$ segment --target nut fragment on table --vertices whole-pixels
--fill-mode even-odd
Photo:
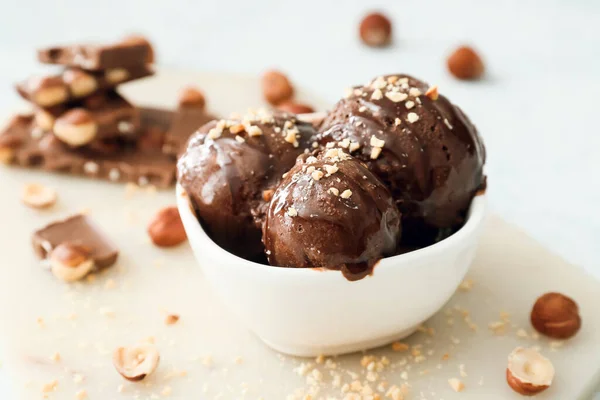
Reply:
[[[47,208],[55,204],[57,199],[57,194],[55,190],[40,184],[32,183],[24,186],[21,197],[22,202],[26,205],[32,208],[40,209]]]
[[[160,247],[170,247],[178,245],[184,242],[187,238],[185,230],[178,211],[176,207],[167,207],[160,210],[153,218],[148,226],[147,231],[153,243]]]
[[[56,137],[65,143],[71,146],[76,147],[82,146],[92,141],[96,135],[98,128],[90,113],[84,109],[80,108],[76,108],[67,112],[57,119],[54,125],[54,133]]]
[[[367,45],[373,47],[380,47],[389,44],[391,39],[392,25],[389,19],[384,15],[380,13],[371,13],[362,20],[359,30],[361,40]]]
[[[516,347],[510,354],[508,358],[508,366],[506,372],[506,376],[507,382],[512,389],[523,395],[531,396],[539,393],[547,389],[552,383],[555,373],[554,367],[550,360],[544,357],[535,350],[520,347]]]
[[[149,344],[140,344],[130,347],[120,347],[115,350],[113,354],[113,364],[117,371],[126,379],[130,381],[140,381],[155,371],[159,363],[160,357],[157,349],[153,346]]]
[[[581,320],[577,303],[572,299],[560,293],[551,292],[545,294],[537,299],[532,309],[530,317],[533,327],[540,333],[552,338],[561,339],[567,339],[575,335],[581,329]]]
[[[78,97],[83,97],[88,95],[94,92],[98,87],[98,83],[95,77],[79,69],[68,69],[63,74],[63,81],[68,85],[71,92],[73,96]]]
[[[287,100],[291,99],[294,93],[294,89],[288,78],[281,72],[274,70],[268,70],[262,76],[261,81],[264,98],[272,105],[277,105]]]
[[[179,95],[179,99],[178,103],[179,107],[186,107],[202,109],[205,107],[206,103],[205,97],[201,91],[192,86],[188,86],[181,91]]]
[[[52,272],[56,277],[66,282],[72,282],[77,281],[83,278],[94,269],[95,265],[94,261],[91,256],[91,252],[89,248],[68,242],[64,242],[53,249],[49,255],[49,259]]]
[[[466,46],[461,46],[454,51],[447,59],[447,67],[451,74],[457,78],[463,80],[475,80],[481,78],[483,75],[485,70],[483,62],[479,55],[473,48]]]

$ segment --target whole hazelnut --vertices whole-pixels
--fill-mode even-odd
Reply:
[[[41,78],[33,78],[28,83],[29,88],[33,102],[43,107],[50,107],[65,102],[68,98],[68,91],[66,86],[60,77],[45,77]]]
[[[160,247],[172,247],[183,243],[187,238],[187,236],[177,208],[175,207],[167,207],[160,210],[153,218],[148,226],[147,231],[153,243]]]
[[[128,348],[124,347],[120,347],[115,350],[113,354],[113,364],[116,370],[126,379],[130,381],[140,381],[155,371],[159,363],[160,359],[158,351],[155,347],[150,344],[140,344]]]
[[[34,115],[34,120],[36,125],[40,128],[45,131],[52,131],[55,122],[55,118],[52,114],[47,111],[43,109],[37,109]]]
[[[40,184],[32,183],[24,186],[21,197],[22,202],[26,205],[32,208],[40,209],[47,208],[55,204],[57,199],[57,194],[55,190]]]
[[[123,43],[132,43],[137,44],[144,45],[148,46],[148,55],[146,61],[147,64],[153,64],[155,61],[155,56],[153,47],[150,41],[145,37],[141,35],[137,34],[133,34],[128,36],[123,39]]]
[[[291,101],[287,101],[278,105],[276,109],[294,114],[300,114],[313,113],[314,109],[307,105]]]
[[[508,358],[508,365],[506,371],[506,379],[509,386],[515,391],[520,394],[528,396],[532,396],[546,390],[552,383],[555,373],[554,367],[550,361],[535,350],[520,347],[516,347],[510,354]]]
[[[205,107],[206,103],[205,97],[201,91],[193,87],[189,86],[183,89],[180,93],[178,103],[179,107],[186,107],[202,109]]]
[[[98,127],[90,113],[84,109],[80,108],[76,108],[67,112],[57,119],[54,125],[54,134],[62,141],[70,146],[77,147],[85,145],[91,142],[96,135]]]
[[[485,70],[483,62],[478,54],[473,48],[466,46],[462,46],[455,50],[447,59],[447,66],[450,73],[460,80],[473,80],[481,78]]]
[[[129,71],[123,68],[115,68],[113,69],[109,69],[105,71],[105,80],[111,84],[117,84],[122,82],[129,78]]]
[[[379,47],[384,46],[390,43],[392,31],[392,26],[390,20],[384,15],[380,13],[372,13],[363,18],[359,29],[360,37],[365,44],[372,47]]]
[[[570,298],[560,293],[551,292],[543,295],[537,299],[532,309],[530,318],[533,326],[538,332],[547,336],[558,339],[566,339],[575,335],[581,329],[581,320],[577,303]]]
[[[52,272],[56,277],[66,282],[73,282],[81,279],[91,272],[96,264],[91,256],[91,252],[87,247],[68,242],[64,242],[53,249],[49,255],[49,259]]]
[[[96,78],[80,69],[67,69],[63,74],[63,80],[69,87],[71,92],[74,97],[83,97],[88,95],[92,93],[97,90],[98,86]]]
[[[263,95],[267,102],[273,105],[277,105],[289,99],[293,96],[294,90],[292,85],[286,76],[280,72],[275,70],[269,70],[262,75],[261,83],[262,85]]]

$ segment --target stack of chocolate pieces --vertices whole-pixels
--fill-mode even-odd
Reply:
[[[0,162],[22,166],[62,172],[118,182],[127,182],[164,188],[174,185],[177,155],[189,136],[200,126],[212,119],[204,110],[204,100],[200,93],[188,90],[177,111],[136,107],[116,91],[118,85],[153,75],[154,52],[150,43],[142,37],[130,37],[119,42],[105,45],[73,45],[40,49],[37,55],[39,62],[64,66],[60,74],[31,78],[16,85],[18,93],[33,105],[34,113],[15,116],[0,134]]]

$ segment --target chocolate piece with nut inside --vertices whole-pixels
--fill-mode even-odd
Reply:
[[[113,88],[120,84],[154,75],[152,69],[147,66],[143,65],[124,69],[111,69],[104,71],[87,71],[74,67],[65,69],[61,74],[42,77],[32,77],[16,85],[17,92],[25,99],[41,107],[50,107],[67,103],[103,91]]]
[[[113,139],[98,141],[91,145],[73,149],[61,142],[54,134],[36,129],[33,115],[23,115],[15,116],[6,128],[0,132],[0,153],[3,163],[85,176],[89,178],[109,180],[113,182],[130,182],[142,185],[153,185],[159,188],[170,188],[175,181],[176,160],[174,156],[164,154],[161,149],[165,133],[164,127],[170,121],[169,112],[165,110],[149,109],[140,109],[142,123],[141,134],[136,142]]]
[[[484,145],[475,127],[461,110],[438,92],[437,88],[407,75],[378,76],[367,85],[350,88],[345,98],[339,101],[320,126],[319,144],[342,146],[353,156],[366,163],[371,171],[389,188],[402,215],[403,245],[412,246],[422,246],[430,244],[447,232],[451,232],[461,226],[472,199],[478,191],[485,187],[483,168],[485,157]]]
[[[38,128],[44,131],[51,131],[63,142],[73,147],[83,146],[95,140],[100,140],[122,136],[132,138],[138,134],[140,129],[140,121],[139,110],[116,92],[112,91],[107,93],[93,95],[83,100],[72,104],[67,108],[63,106],[58,106],[44,109],[40,108],[35,111],[35,121]]]
[[[96,268],[100,269],[112,266],[118,258],[119,250],[93,222],[90,218],[82,214],[78,214],[61,221],[54,222],[34,232],[32,240],[34,250],[40,259],[46,259],[52,251],[62,244],[67,243],[85,248],[89,253],[90,257],[94,262]]]
[[[400,215],[388,190],[363,164],[340,149],[333,148],[325,150],[319,156],[301,155],[296,164],[287,174],[275,191],[269,207],[263,231],[263,239],[270,264],[285,267],[301,268],[316,267],[341,270],[348,280],[358,280],[371,273],[376,263],[382,258],[395,252],[400,233]]]
[[[105,70],[117,68],[126,68],[136,66],[145,65],[149,59],[152,49],[148,42],[127,40],[111,44],[79,44],[51,47],[38,50],[38,60],[43,63],[52,64],[57,64],[75,67],[80,67],[87,70]]]
[[[187,149],[180,159],[178,165],[179,182],[186,191],[205,229],[217,244],[236,255],[255,260],[264,261],[261,228],[265,215],[269,190],[273,189],[281,179],[282,175],[294,165],[296,157],[310,147],[315,130],[310,123],[298,121],[294,115],[278,112],[272,113],[265,110],[259,110],[248,114],[239,119],[214,121],[201,127],[188,143]]]

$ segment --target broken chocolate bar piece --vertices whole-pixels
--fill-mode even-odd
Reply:
[[[200,108],[188,107],[180,107],[174,115],[171,126],[166,135],[164,143],[163,150],[166,154],[170,154],[177,157],[184,150],[190,136],[195,132],[203,125],[215,119],[215,117],[207,113]]]
[[[142,125],[139,141],[127,141],[120,138],[97,141],[90,145],[74,149],[61,142],[54,134],[37,130],[33,115],[18,115],[12,119],[8,126],[0,134],[0,160],[7,164],[13,164],[30,168],[37,168],[55,172],[62,172],[91,178],[109,180],[115,182],[131,182],[143,185],[150,184],[160,188],[169,188],[175,183],[176,158],[163,153],[160,147],[164,139],[165,132],[160,126],[150,125]],[[150,134],[155,135],[156,146],[141,146]],[[142,116],[152,111],[141,109]],[[147,116],[141,118],[146,122],[152,119]]]
[[[58,46],[46,48],[38,50],[38,60],[43,63],[52,64],[57,64],[76,67],[80,67],[87,70],[103,70],[116,69],[145,65],[152,50],[150,44],[139,41],[125,41],[104,45],[91,44]]]
[[[46,259],[53,249],[64,243],[69,243],[84,247],[88,249],[97,269],[107,268],[111,266],[116,262],[119,252],[118,248],[102,233],[89,217],[81,214],[78,214],[61,221],[54,222],[41,229],[34,232],[32,239],[33,248],[37,256],[41,259]]]
[[[83,100],[70,104],[68,108],[64,106],[59,106],[43,109],[37,109],[35,113],[35,124],[42,132],[52,131],[64,142],[74,147],[88,144],[93,141],[122,136],[132,137],[138,133],[140,126],[139,110],[113,90],[106,93],[100,93],[90,96]],[[82,122],[83,115],[93,131],[87,138],[80,137],[84,133],[77,129],[76,122]]]
[[[59,75],[53,75],[42,77],[32,77],[16,85],[18,93],[25,99],[41,107],[50,107],[66,103],[103,91],[113,88],[120,84],[153,75],[152,69],[147,66],[143,65],[120,70],[94,71],[85,71],[79,68],[67,68]]]

